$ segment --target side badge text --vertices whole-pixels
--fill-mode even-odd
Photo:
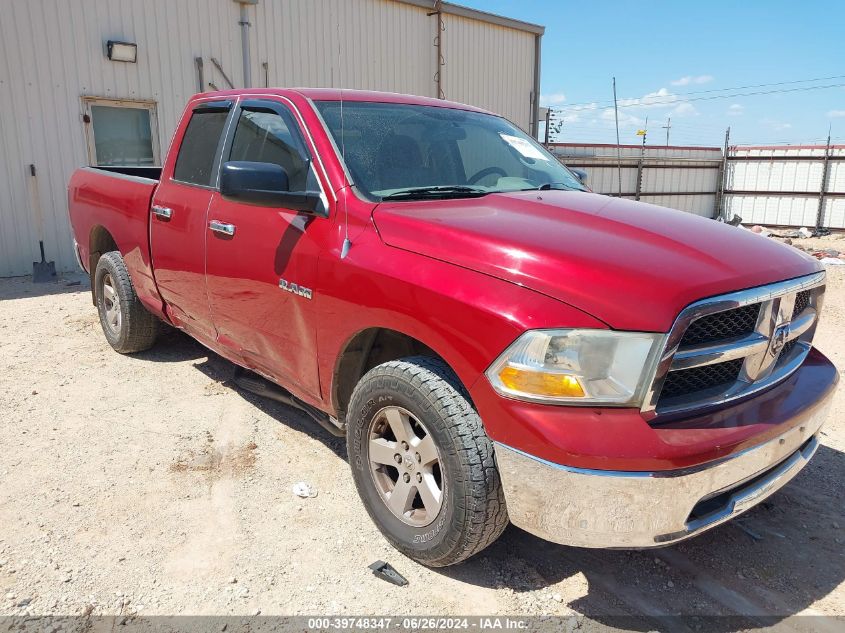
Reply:
[[[299,285],[295,283],[291,283],[284,279],[279,279],[279,288],[310,300],[312,297],[312,290],[308,288]]]

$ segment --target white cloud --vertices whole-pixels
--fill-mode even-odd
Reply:
[[[658,90],[648,93],[639,98],[625,98],[618,101],[620,109],[620,118],[622,112],[632,110],[641,112],[655,110],[668,110],[668,115],[680,117],[698,115],[698,110],[691,104],[682,100],[679,96],[671,92],[667,88],[663,87]]]
[[[771,128],[776,131],[781,131],[786,130],[792,128],[792,124],[774,119],[767,118],[760,120],[760,123]]]
[[[741,116],[744,112],[744,106],[740,104],[731,104],[728,108],[727,114],[730,116]]]
[[[670,82],[674,86],[685,86],[693,84],[703,84],[708,83],[714,80],[714,77],[710,75],[703,75],[695,76],[689,75]]]
[[[641,127],[644,125],[644,119],[628,113],[621,109],[618,114],[620,127],[630,126]],[[615,125],[615,113],[613,108],[607,108],[602,111],[600,118],[601,120]]]
[[[695,116],[699,114],[698,110],[690,103],[686,102],[680,102],[670,113],[671,116],[679,117],[690,116]]]
[[[541,105],[546,106],[560,105],[566,101],[566,95],[563,93],[555,93],[548,95],[541,95],[540,99]]]
[[[642,98],[627,98],[619,99],[618,103],[620,107],[671,107],[677,99],[677,96],[673,94],[666,88],[660,88],[659,90],[645,94]]]
[[[650,135],[661,132],[660,128],[665,122],[667,117],[680,118],[698,116],[699,112],[694,106],[664,86],[635,98],[619,98],[618,118],[621,138],[623,143],[641,143],[642,137],[636,136],[636,131],[645,128],[647,114]],[[577,138],[592,136],[592,140],[614,140],[615,116],[614,107],[600,106],[593,102],[583,104],[563,105],[556,109],[557,116],[564,121],[560,134],[561,139],[568,138],[568,134],[574,134]]]
[[[845,110],[831,110],[827,112],[827,116],[830,118],[845,118]]]

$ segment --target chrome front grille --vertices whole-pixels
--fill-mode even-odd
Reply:
[[[693,304],[681,312],[667,338],[654,380],[643,407],[644,412],[653,412],[658,415],[695,409],[736,399],[770,386],[785,378],[800,366],[810,349],[824,292],[825,273],[821,272],[809,276],[703,300]]]
[[[803,313],[804,310],[810,307],[811,297],[811,290],[804,290],[797,293],[796,296],[792,318],[793,320]]]
[[[660,400],[664,401],[670,399],[687,395],[691,393],[701,393],[713,389],[720,389],[734,383],[738,378],[742,367],[743,359],[736,359],[721,363],[717,363],[669,372],[667,376],[660,394]]]
[[[695,320],[689,326],[685,332],[680,346],[692,346],[749,334],[753,332],[759,315],[760,304],[754,304],[735,309],[711,314]]]

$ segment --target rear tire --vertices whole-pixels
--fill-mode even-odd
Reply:
[[[506,508],[491,442],[478,415],[453,371],[442,360],[426,357],[411,357],[385,363],[374,368],[361,379],[352,395],[347,422],[347,444],[350,464],[358,492],[371,518],[390,543],[405,555],[427,566],[438,567],[459,563],[485,548],[497,539],[508,523]]]
[[[159,330],[159,320],[146,309],[137,297],[123,259],[118,251],[106,252],[99,258],[94,277],[94,284],[97,307],[102,328],[108,342],[118,353],[128,354],[138,352],[148,349],[154,344]]]

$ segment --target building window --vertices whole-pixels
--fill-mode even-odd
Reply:
[[[87,119],[86,131],[87,135],[89,164],[96,166],[157,166],[161,165],[158,138],[156,108],[155,103],[146,101],[117,100],[94,98],[82,98]]]

